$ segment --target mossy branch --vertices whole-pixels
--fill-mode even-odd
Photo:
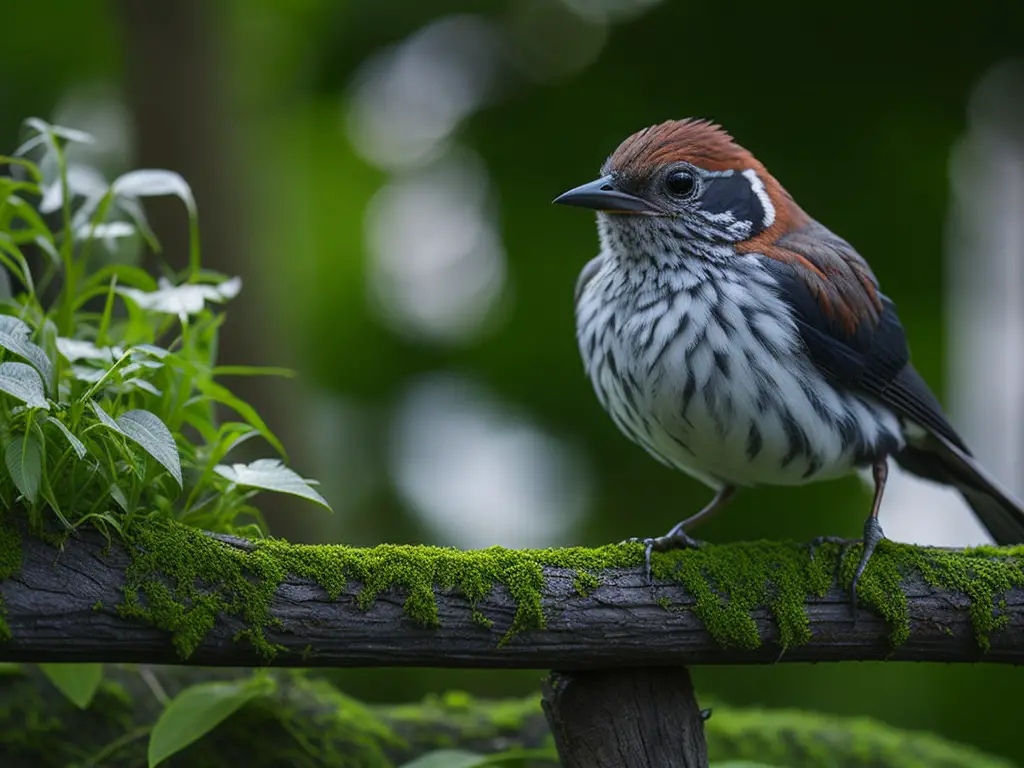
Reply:
[[[0,571],[6,641],[0,643],[0,660],[49,661],[182,662],[218,665],[508,667],[578,669],[616,666],[886,659],[1020,663],[1024,660],[1024,550],[978,549],[957,553],[891,544],[881,546],[860,584],[860,604],[854,617],[846,587],[858,555],[855,547],[840,563],[838,548],[826,544],[812,559],[806,545],[760,542],[734,544],[656,556],[654,586],[644,583],[639,545],[533,551],[493,549],[474,552],[425,547],[385,545],[370,549],[217,538],[173,523],[138,527],[128,547],[109,542],[94,530],[84,529],[58,547],[10,526],[0,528]]]

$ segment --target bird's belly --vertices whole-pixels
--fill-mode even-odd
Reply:
[[[654,385],[650,391],[650,410],[658,427],[654,432],[654,446],[667,454],[675,465],[700,477],[714,478],[720,484],[751,486],[766,484],[797,485],[848,473],[856,465],[856,451],[844,447],[841,436],[830,425],[813,414],[812,407],[802,395],[787,397],[788,382],[777,380],[775,392],[767,392],[754,381],[714,378],[691,396],[686,407],[679,407],[686,399],[686,391],[674,386]]]
[[[600,400],[622,431],[663,463],[685,471],[712,486],[797,485],[842,475],[886,452],[883,447],[902,442],[899,420],[880,404],[835,388],[794,343],[784,354],[769,354],[739,322],[729,335],[705,315],[703,324],[684,320],[666,343],[650,343],[659,330],[639,314],[622,321],[617,333],[604,335],[605,344],[594,350],[587,368]]]

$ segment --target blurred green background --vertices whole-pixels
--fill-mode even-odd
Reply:
[[[22,118],[34,115],[93,132],[100,140],[87,158],[111,177],[129,167],[167,167],[185,175],[198,197],[206,266],[243,276],[244,294],[229,308],[222,358],[225,362],[293,366],[298,379],[232,381],[282,437],[297,471],[320,479],[335,515],[291,501],[264,500],[273,532],[294,540],[526,546],[599,543],[661,532],[708,500],[708,490],[656,463],[618,434],[584,379],[574,341],[571,293],[578,270],[597,250],[592,216],[548,204],[555,195],[591,177],[624,136],[652,122],[693,115],[714,118],[757,155],[811,214],[858,246],[898,304],[921,372],[941,395],[953,366],[947,354],[952,159],[977,120],[988,119],[1011,148],[1024,146],[1019,68],[1024,12],[1022,2],[699,3],[676,0],[380,0],[357,2],[318,0],[35,0],[4,3],[0,63],[0,147],[16,147]],[[1024,744],[1015,730],[1024,671],[978,665],[830,664],[695,669],[698,693],[732,702],[867,714],[903,727],[928,729],[1024,761]],[[858,535],[870,494],[853,477],[802,489],[766,489],[744,495],[699,534],[713,540]],[[427,691],[459,686],[490,696],[535,690],[541,671],[356,670],[336,673],[348,693],[372,700],[409,700]],[[185,264],[185,214],[171,202],[151,208],[170,263]],[[929,505],[923,501],[907,513],[928,527]],[[1000,377],[1000,369],[967,372],[968,376]]]

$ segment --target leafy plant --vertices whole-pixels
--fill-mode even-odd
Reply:
[[[162,517],[218,532],[262,533],[263,521],[250,499],[261,489],[289,493],[328,506],[312,485],[276,459],[263,459],[248,465],[223,463],[233,447],[260,436],[283,458],[284,448],[253,408],[233,394],[218,378],[228,375],[282,374],[279,369],[217,366],[218,333],[225,316],[217,308],[240,293],[242,280],[201,268],[197,210],[189,185],[175,172],[137,169],[107,183],[97,170],[67,162],[68,142],[90,143],[90,135],[32,118],[26,122],[31,136],[12,156],[0,156],[10,175],[0,177],[0,452],[0,503],[5,509],[22,506],[37,529],[54,520],[67,529],[86,523],[123,533],[140,518]],[[141,199],[160,195],[176,195],[187,209],[190,242],[187,265],[178,272],[168,267],[159,280],[122,258],[125,242],[141,242],[157,254],[160,246],[146,220]],[[214,412],[218,404],[233,411],[238,418],[218,424]]]
[[[103,671],[101,663],[56,663],[54,664],[40,664],[39,668],[46,676],[65,696],[71,702],[80,709],[84,709],[88,707],[102,679]]]
[[[276,684],[272,678],[258,671],[251,678],[234,681],[219,681],[196,684],[185,689],[168,704],[154,726],[148,743],[148,766],[152,768],[204,736],[254,698],[273,693]]]

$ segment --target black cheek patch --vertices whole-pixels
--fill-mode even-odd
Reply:
[[[731,213],[736,221],[745,221],[750,223],[749,237],[753,237],[764,229],[765,212],[758,196],[752,188],[749,179],[741,173],[733,173],[732,175],[714,177],[706,181],[706,187],[700,201],[701,208],[712,214],[722,214]]]

